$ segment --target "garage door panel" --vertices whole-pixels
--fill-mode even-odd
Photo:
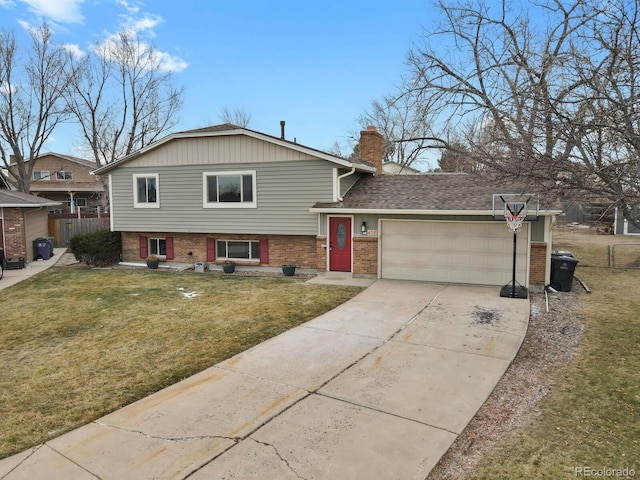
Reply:
[[[385,278],[492,285],[503,285],[511,281],[513,242],[513,237],[504,223],[484,222],[445,222],[382,220],[381,225],[381,276]],[[528,258],[528,225],[524,224],[518,236],[517,281],[526,286]]]

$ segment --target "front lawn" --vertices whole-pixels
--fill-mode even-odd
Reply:
[[[554,233],[554,249],[571,250],[580,261],[576,273],[594,292],[586,297],[582,312],[585,330],[581,346],[573,362],[558,375],[557,387],[539,404],[539,415],[534,423],[513,432],[483,463],[474,473],[473,479],[514,479],[531,478],[566,479],[587,477],[612,478],[639,478],[640,471],[640,269],[608,269],[608,245],[616,243],[638,243],[639,239],[597,235],[592,231],[574,231],[564,228]],[[627,255],[634,255],[636,265],[640,263],[640,247],[629,247]]]
[[[41,443],[209,367],[248,348],[332,309],[357,294],[361,288],[306,284],[298,280],[138,270],[95,270],[84,267],[56,267],[0,292],[1,319],[0,326],[0,458]]]

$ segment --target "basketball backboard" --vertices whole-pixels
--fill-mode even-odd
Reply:
[[[500,221],[505,221],[505,216],[524,216],[524,221],[533,221],[538,220],[539,210],[539,194],[528,193],[522,194],[510,194],[493,194],[492,203],[492,212],[493,220]]]

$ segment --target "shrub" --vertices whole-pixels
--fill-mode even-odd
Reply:
[[[121,257],[121,236],[120,232],[112,232],[109,230],[100,230],[93,233],[89,233],[77,234],[71,237],[69,244],[71,251],[77,260],[88,265],[102,267],[118,262]]]

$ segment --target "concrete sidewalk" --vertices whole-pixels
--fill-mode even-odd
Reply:
[[[4,270],[4,274],[2,279],[0,279],[0,290],[7,288],[35,275],[61,262],[67,262],[67,258],[73,258],[73,263],[77,263],[73,257],[65,256],[66,248],[54,248],[54,254],[49,260],[35,260],[27,264],[24,269],[8,270]]]
[[[0,461],[0,479],[195,479],[424,479],[489,395],[519,349],[525,335],[529,316],[529,300],[500,298],[497,289],[381,280],[338,308],[164,390],[33,449]]]

